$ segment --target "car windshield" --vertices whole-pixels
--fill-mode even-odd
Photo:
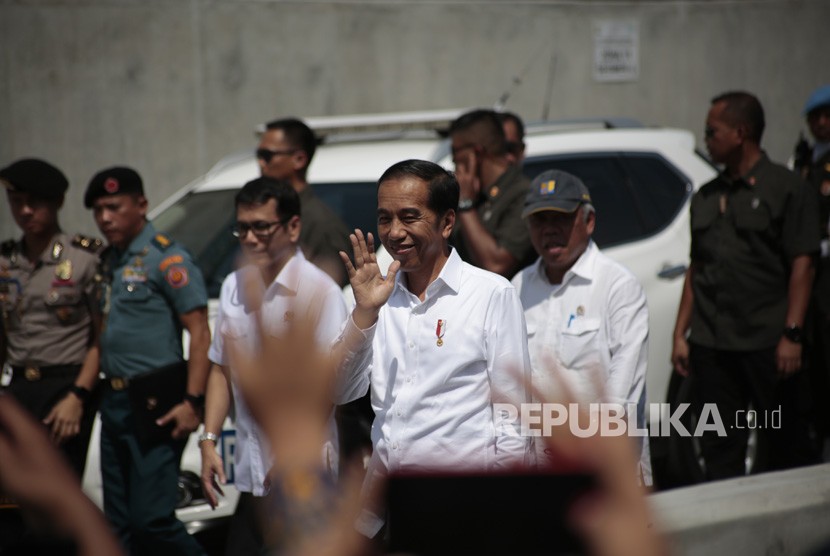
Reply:
[[[233,270],[239,250],[238,241],[231,233],[231,228],[235,221],[235,198],[238,188],[209,191],[192,191],[152,219],[156,228],[185,246],[192,255],[204,276],[210,298],[218,297],[223,279]],[[372,182],[355,182],[351,183],[326,183],[313,185],[315,193],[341,217],[349,229],[358,228],[376,234],[376,184]]]

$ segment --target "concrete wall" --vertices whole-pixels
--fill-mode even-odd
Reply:
[[[803,125],[800,110],[811,89],[830,80],[828,19],[830,4],[827,0],[774,0],[615,2],[572,1],[172,0],[0,0],[0,165],[24,156],[40,156],[63,168],[73,184],[62,217],[66,229],[95,231],[90,214],[81,207],[82,193],[91,175],[110,164],[130,164],[143,173],[152,205],[202,173],[226,153],[255,145],[252,130],[257,123],[282,115],[310,116],[491,105],[517,80],[506,106],[529,119],[614,115],[632,116],[647,123],[690,128],[700,137],[710,96],[728,89],[747,89],[759,95],[768,113],[766,146],[774,159],[786,159]],[[593,26],[597,20],[635,20],[639,26],[640,72],[636,82],[597,83],[592,78]],[[0,204],[0,238],[18,234],[2,197]]]
[[[830,463],[815,466],[726,480],[658,493],[650,497],[657,528],[665,534],[671,545],[671,552],[676,556],[759,555],[776,556],[818,556],[817,547],[823,547],[821,554],[827,554],[830,549]]]

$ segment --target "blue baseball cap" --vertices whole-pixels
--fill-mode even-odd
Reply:
[[[818,108],[830,105],[830,84],[827,84],[820,87],[813,92],[808,99],[804,107],[803,114],[806,115]]]

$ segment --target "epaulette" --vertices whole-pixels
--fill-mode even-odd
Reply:
[[[10,258],[15,249],[17,241],[13,239],[9,239],[0,244],[0,255],[5,257]]]
[[[100,239],[91,237],[80,234],[76,234],[72,241],[72,245],[80,248],[97,255],[101,250],[104,242]]]
[[[164,234],[159,233],[154,236],[152,242],[159,250],[164,251],[170,247],[174,243],[171,239]]]

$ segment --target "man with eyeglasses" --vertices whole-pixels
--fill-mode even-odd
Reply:
[[[209,363],[206,354],[211,340],[207,316],[207,294],[202,275],[186,250],[161,233],[146,219],[147,204],[140,175],[129,167],[115,167],[102,170],[91,179],[84,197],[85,206],[92,209],[97,226],[110,244],[101,257],[103,327],[100,338],[100,368],[104,377],[101,407],[101,466],[104,500],[104,511],[125,549],[132,554],[168,554],[201,555],[205,552],[176,517],[179,463],[188,437],[200,424]],[[153,411],[169,391],[174,405],[153,423]],[[186,329],[190,337],[188,362],[183,361],[182,330]],[[150,376],[163,379],[152,391],[142,389]],[[185,383],[183,391],[175,392]]]
[[[463,114],[452,123],[449,131],[456,174],[461,190],[456,223],[451,242],[464,261],[510,278],[520,269],[531,264],[536,259],[527,228],[521,217],[525,195],[530,183],[523,174],[519,165],[513,163],[508,156],[504,130],[498,114],[491,110],[480,109]]]
[[[232,400],[235,409],[236,439],[234,457],[235,486],[241,494],[226,543],[226,555],[261,555],[268,544],[259,520],[265,508],[264,499],[269,490],[267,474],[274,459],[285,455],[272,454],[264,432],[254,421],[235,381],[231,353],[235,348],[251,355],[258,350],[257,318],[261,319],[266,335],[281,336],[294,319],[310,318],[316,325],[316,341],[320,347],[329,347],[346,318],[346,306],[339,287],[328,275],[307,260],[298,246],[302,228],[300,198],[288,182],[261,177],[246,184],[236,196],[236,223],[232,232],[239,240],[245,264],[226,278],[222,285],[213,341],[209,353],[212,364],[208,382],[204,432],[199,439],[202,457],[202,486],[209,503],[215,508],[225,479],[223,462],[215,447]],[[329,425],[331,439],[323,449],[323,466],[333,479],[337,471],[336,429],[332,419]]]
[[[289,182],[299,195],[303,213],[303,224],[299,242],[307,259],[324,270],[342,286],[348,282],[338,255],[339,251],[348,249],[349,230],[337,214],[316,195],[306,179],[307,171],[316,150],[317,141],[312,130],[303,121],[293,118],[270,121],[261,137],[256,153],[262,176]]]
[[[812,192],[798,176],[770,160],[760,146],[765,124],[764,111],[757,97],[739,90],[719,95],[713,99],[706,119],[705,144],[713,161],[724,166],[722,173],[697,191],[691,200],[691,263],[687,272],[675,326],[672,362],[679,375],[692,377],[696,402],[715,404],[726,430],[705,432],[700,440],[708,480],[717,480],[746,474],[745,459],[749,435],[746,414],[749,403],[759,418],[768,420],[780,409],[778,427],[757,427],[759,447],[752,472],[784,468],[808,462],[809,456],[801,452],[805,429],[797,408],[790,403],[801,379],[803,326],[814,273],[814,258],[819,248],[818,213]]]

